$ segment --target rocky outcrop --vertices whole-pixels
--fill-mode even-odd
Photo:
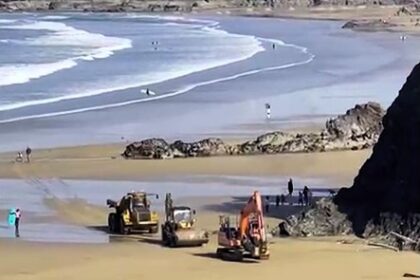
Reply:
[[[228,146],[221,139],[215,138],[210,138],[202,140],[196,142],[190,143],[186,143],[179,140],[176,141],[172,144],[170,146],[174,153],[177,157],[200,157],[209,156],[226,155],[228,152]]]
[[[351,139],[355,141],[359,139],[365,140],[366,139],[371,139],[376,140],[383,128],[382,119],[384,115],[384,111],[378,103],[371,102],[361,105],[357,105],[353,108],[349,110],[343,115],[337,117],[326,122],[326,132],[333,137],[341,139]]]
[[[364,163],[355,179],[352,187],[341,189],[333,200],[323,200],[319,202],[311,209],[296,216],[290,217],[284,226],[291,235],[327,235],[353,232],[360,236],[378,239],[395,245],[396,239],[387,235],[392,231],[402,234],[416,240],[420,240],[420,174],[419,170],[420,166],[420,63],[413,70],[383,119],[383,130],[370,158]],[[335,227],[339,224],[345,224],[345,226]]]
[[[398,26],[397,25],[389,22],[389,21],[382,19],[374,19],[372,20],[352,20],[345,23],[342,27],[342,28],[347,29],[351,29],[363,31],[382,30],[394,27]]]
[[[197,157],[210,156],[233,155],[271,154],[282,153],[305,152],[320,152],[338,150],[357,150],[371,147],[375,144],[382,129],[382,118],[384,114],[384,110],[376,103],[370,102],[366,104],[359,105],[349,110],[345,114],[326,121],[325,129],[317,133],[298,133],[272,132],[259,136],[254,140],[235,145],[230,145],[217,138],[211,138],[189,143],[178,140],[171,144],[166,143],[163,139],[150,139],[128,145],[123,155],[126,158],[137,159],[142,158],[149,159],[181,157]]]
[[[156,138],[152,138],[138,142],[135,142],[127,146],[123,154],[124,158],[140,159],[138,158],[145,159],[160,159],[173,158],[174,156],[173,150],[171,149],[169,145],[165,140]]]

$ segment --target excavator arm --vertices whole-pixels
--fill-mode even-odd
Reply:
[[[241,212],[239,230],[241,239],[245,238],[249,229],[249,219],[252,214],[256,216],[257,220],[256,228],[257,234],[257,238],[262,241],[266,241],[265,227],[264,222],[262,202],[260,193],[257,191],[255,191],[248,201],[248,202],[242,210]]]

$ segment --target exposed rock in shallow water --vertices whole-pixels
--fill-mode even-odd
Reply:
[[[271,154],[282,153],[305,152],[320,152],[338,150],[357,150],[371,147],[375,144],[382,129],[382,118],[384,114],[384,110],[376,103],[370,102],[370,103],[359,105],[349,110],[344,114],[332,119],[328,120],[324,130],[317,133],[304,133],[296,134],[281,132],[272,132],[259,136],[255,140],[235,145],[230,145],[217,138],[211,138],[189,143],[178,140],[170,145],[161,139],[150,139],[128,145],[123,155],[127,158],[138,159],[142,158],[151,159],[158,159],[178,157],[197,157],[210,156],[233,155]]]
[[[393,231],[416,240],[420,240],[420,94],[420,63],[413,70],[383,119],[383,130],[370,158],[362,166],[351,188],[344,188],[339,191],[333,201],[331,200],[318,202],[313,208],[301,214],[289,218],[286,227],[290,235],[323,235],[344,234],[352,232],[361,237],[374,238],[395,246],[397,242],[395,238],[388,234]],[[408,248],[413,249],[409,243],[404,245]],[[345,225],[338,227],[334,226],[339,224]]]

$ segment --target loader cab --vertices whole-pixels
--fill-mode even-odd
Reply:
[[[173,222],[182,228],[187,228],[192,227],[196,220],[194,219],[195,211],[188,207],[182,206],[177,206],[179,207],[174,207],[171,209]]]

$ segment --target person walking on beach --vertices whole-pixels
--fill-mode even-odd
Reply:
[[[271,105],[268,103],[265,104],[266,112],[266,118],[268,121],[271,117]]]
[[[305,185],[303,191],[304,201],[306,206],[309,205],[309,188],[306,186]]]
[[[26,152],[25,150],[26,154],[27,162],[29,163],[30,162],[30,158],[32,151],[30,147],[27,147]]]
[[[292,196],[294,187],[293,184],[293,182],[291,178],[290,178],[288,182],[288,190],[289,196]]]
[[[280,203],[280,197],[278,194],[276,197],[276,208],[278,208]]]
[[[21,212],[19,208],[17,208],[15,212],[15,237],[18,238],[20,237],[19,229],[19,225],[21,217]]]

